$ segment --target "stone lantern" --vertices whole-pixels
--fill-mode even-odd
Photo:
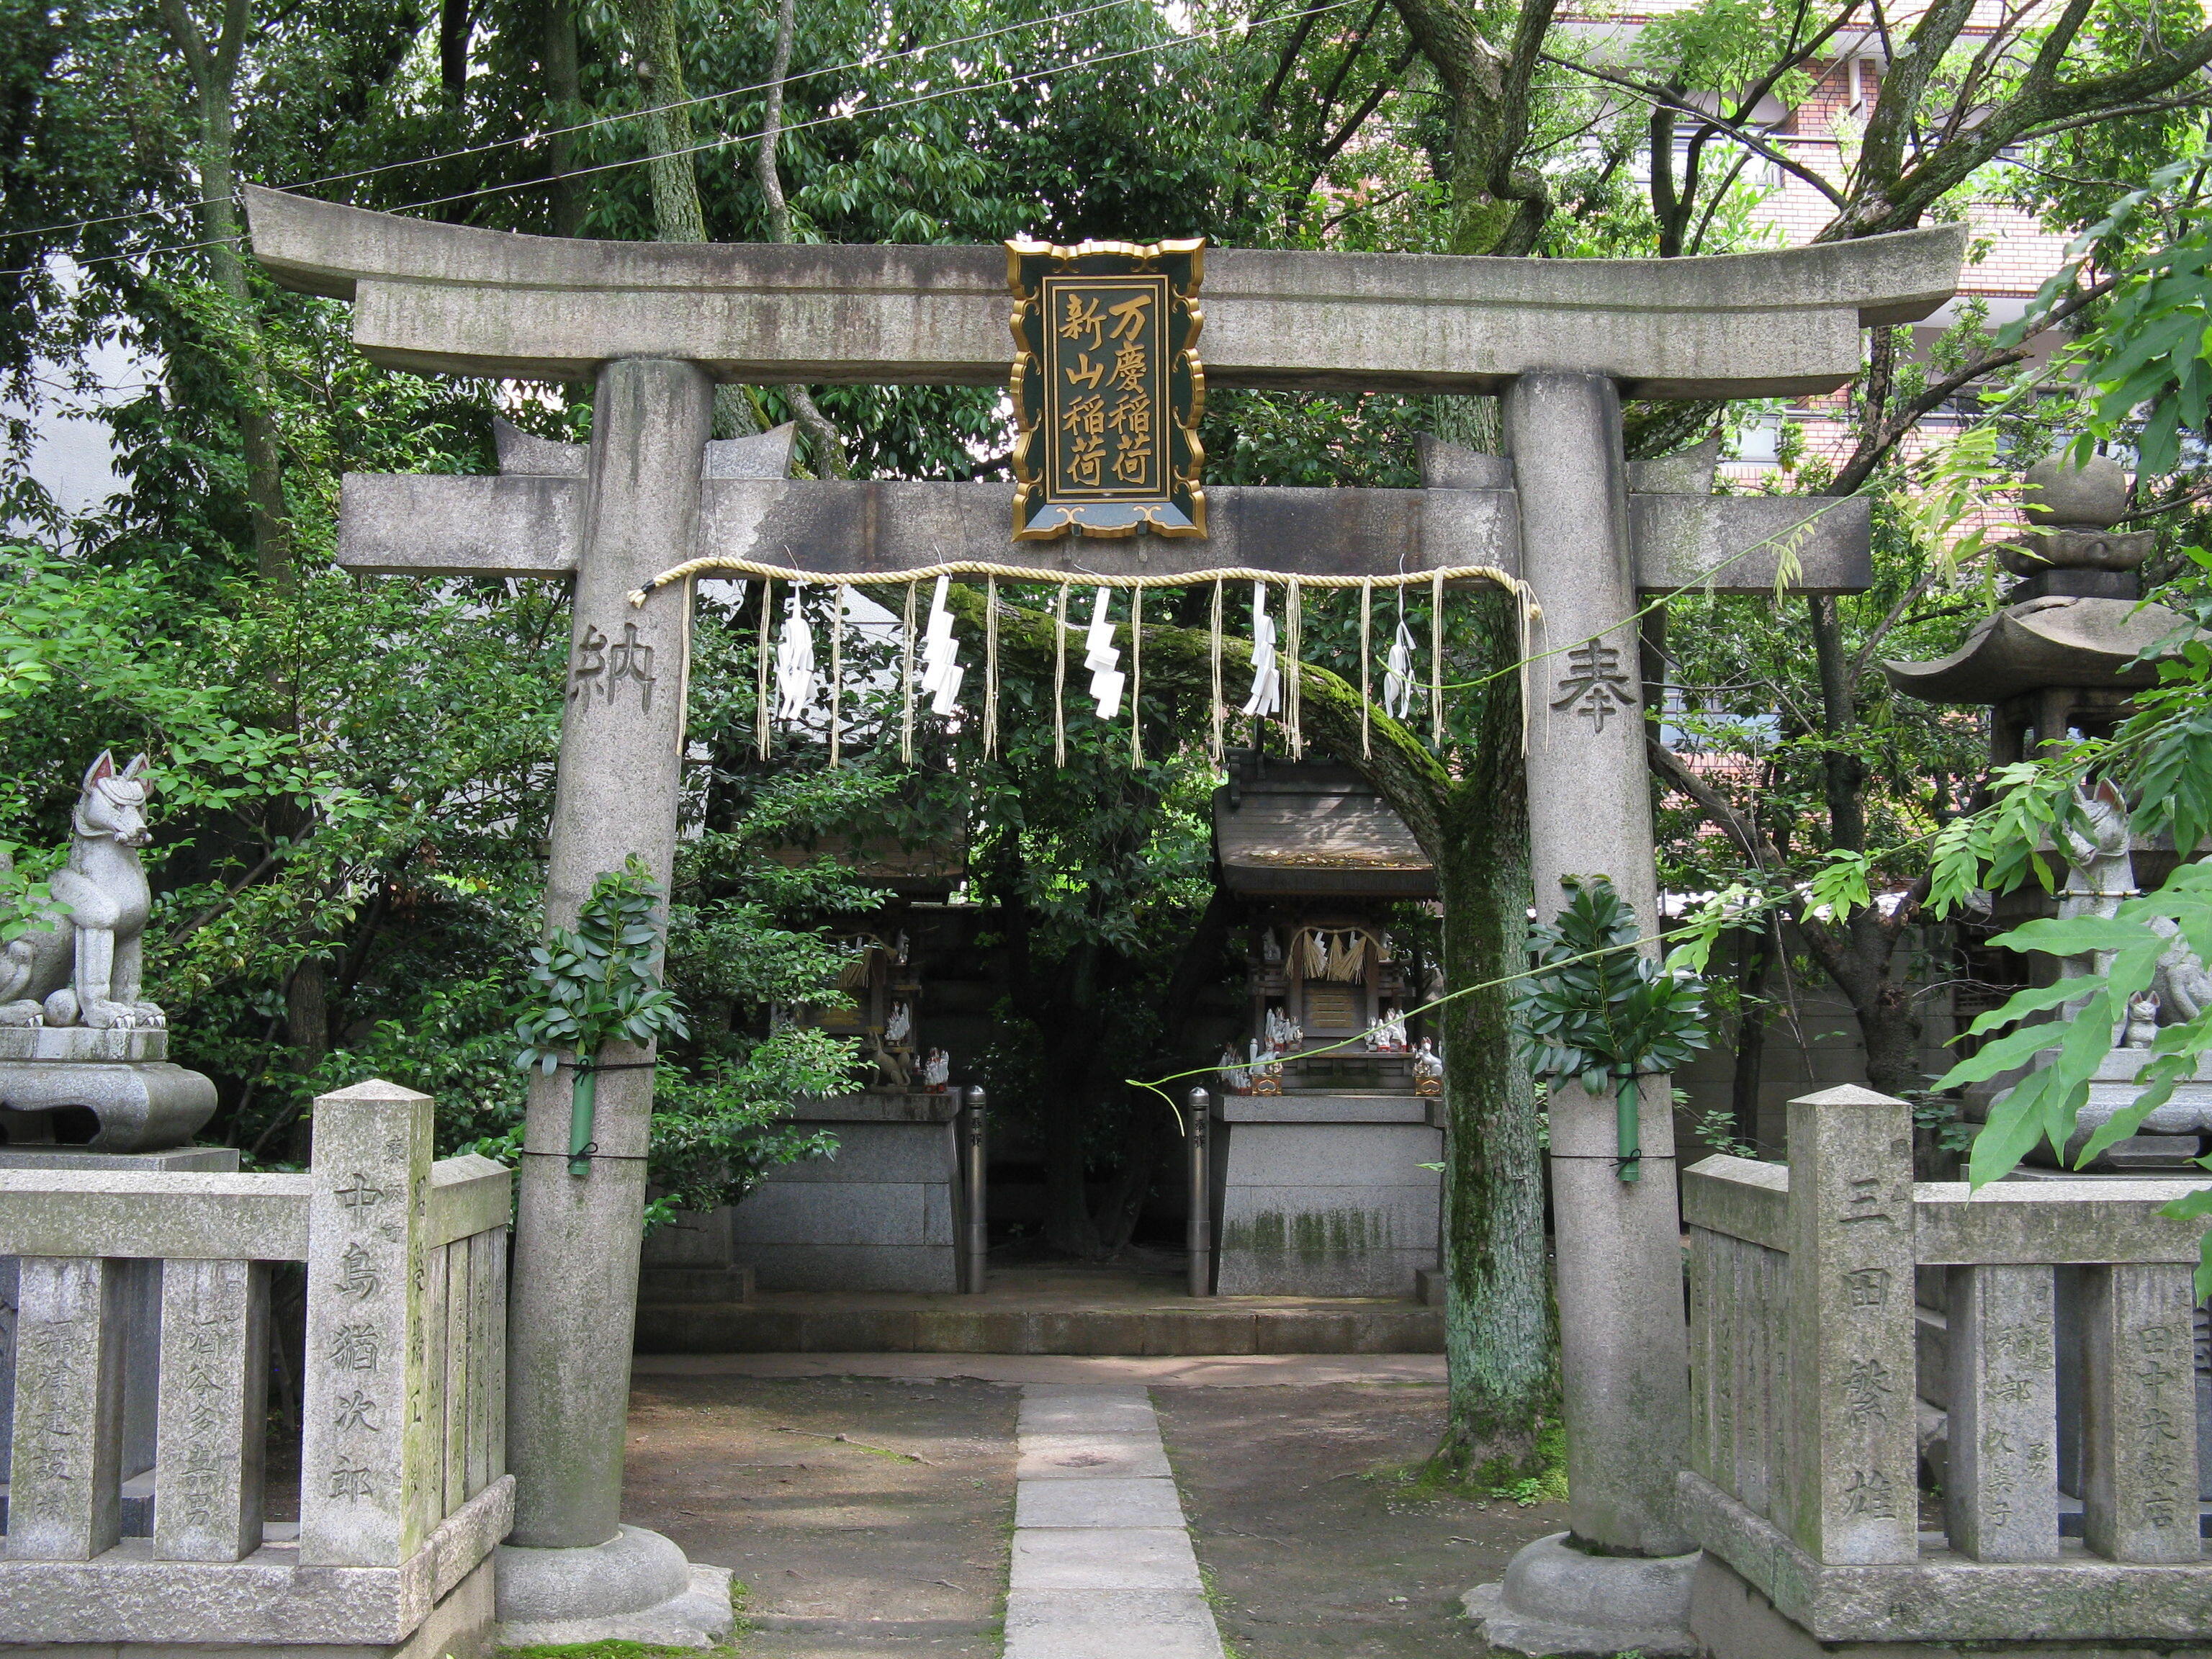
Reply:
[[[2113,531],[2127,507],[2127,479],[2116,461],[2099,455],[2078,469],[2055,455],[2036,464],[2026,474],[2027,532],[1997,551],[2006,569],[2022,579],[2008,593],[2008,604],[1974,629],[1957,651],[1935,662],[1884,662],[1892,687],[1903,693],[1937,702],[1991,707],[1991,763],[2010,764],[2069,738],[2106,735],[2128,711],[2134,693],[2155,684],[2155,672],[2134,659],[2188,623],[2179,614],[2160,606],[2141,606],[2140,567],[2152,547],[2155,532]]]
[[[2005,568],[2020,577],[2004,607],[1976,628],[1956,652],[1934,663],[1884,662],[1885,672],[1898,691],[1937,702],[1990,706],[1992,765],[2032,759],[2070,740],[2107,736],[2130,713],[2136,695],[2158,682],[2147,654],[2189,635],[2191,621],[2170,608],[2142,603],[2140,569],[2154,541],[2154,532],[2114,531],[2128,507],[2128,480],[2117,462],[2099,455],[2078,468],[2054,454],[2026,473],[2027,532],[1997,551]],[[2125,896],[2160,882],[2179,857],[2167,836],[2146,836],[2130,830],[2118,791],[2106,785],[2084,806],[2096,827],[2096,842],[2069,832],[2048,852],[2069,867],[2062,891],[2051,896],[2032,885],[1996,899],[1991,920],[2006,927],[2040,915],[2111,913]],[[2097,1161],[2101,1170],[2191,1166],[2212,1128],[2212,1073],[2179,1086],[2172,1103]],[[2083,1109],[2075,1146],[2137,1094],[2132,1080],[2144,1057],[2129,1045],[2148,1042],[2148,1022],[2115,1034],[2115,1048]],[[2016,1071],[1968,1090],[1966,1115],[1979,1120],[2019,1079]],[[2070,964],[2039,956],[2028,961],[2034,983],[2068,973]],[[2164,1012],[2167,1024],[2186,1016],[2178,1006]],[[2004,958],[1989,965],[1999,973],[2012,963]],[[2031,1157],[2051,1163],[2047,1146]]]

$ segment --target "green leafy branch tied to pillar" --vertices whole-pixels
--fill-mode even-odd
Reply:
[[[659,908],[663,893],[635,854],[619,869],[599,875],[573,930],[553,927],[547,942],[533,948],[529,977],[535,999],[517,1020],[518,1067],[538,1066],[550,1075],[567,1057],[573,1069],[568,1170],[574,1176],[586,1175],[596,1147],[593,1133],[599,1054],[605,1042],[617,1039],[643,1046],[662,1038],[683,1038],[689,1031],[682,1004],[660,981]]]
[[[1663,963],[1634,949],[1640,933],[1633,909],[1601,878],[1562,879],[1570,898],[1553,922],[1530,929],[1538,972],[1525,982],[1515,1000],[1516,1021],[1531,1073],[1549,1085],[1575,1079],[1594,1097],[1613,1091],[1617,1100],[1620,1179],[1632,1182],[1641,1178],[1639,1077],[1673,1073],[1708,1042],[1704,980],[1678,951]]]

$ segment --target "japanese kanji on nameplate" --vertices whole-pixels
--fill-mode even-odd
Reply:
[[[1018,343],[1010,386],[1020,430],[1015,448],[1014,537],[1130,536],[1141,529],[1171,536],[1204,536],[1203,450],[1196,432],[1204,402],[1204,371],[1193,349],[1204,321],[1195,300],[1202,278],[1202,239],[1143,245],[1089,241],[1070,248],[1018,240],[1009,242],[1009,285],[1018,302],[1012,323]]]

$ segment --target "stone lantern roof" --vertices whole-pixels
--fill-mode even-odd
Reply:
[[[1930,662],[1885,661],[1882,665],[1893,689],[1924,700],[1947,703],[1989,704],[2056,684],[2095,686],[2136,691],[2157,683],[2154,668],[2134,661],[2139,653],[2188,625],[2186,618],[2161,605],[2143,606],[2132,600],[2051,594],[2008,606],[1980,623],[1955,653]]]
[[[1996,551],[2006,569],[2023,579],[2011,592],[2012,603],[1979,624],[1954,653],[1931,662],[1885,661],[1882,665],[1893,689],[1928,701],[1960,704],[1996,704],[2058,688],[2078,688],[2097,694],[2135,692],[2156,684],[2155,670],[2136,659],[2190,626],[2187,618],[2166,607],[2141,604],[2139,568],[2155,540],[2153,532],[2113,531],[2127,510],[2128,481],[2117,462],[2099,455],[2077,469],[2057,454],[2027,469],[2024,513],[2032,527]]]

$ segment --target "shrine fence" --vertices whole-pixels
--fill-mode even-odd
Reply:
[[[18,1257],[14,1408],[0,1579],[0,1644],[363,1645],[466,1639],[491,1620],[491,1552],[512,1525],[513,1480],[503,1467],[509,1171],[477,1155],[433,1161],[429,1097],[375,1081],[316,1101],[310,1174],[0,1170],[0,1255]],[[271,1263],[306,1263],[306,1362],[299,1389],[301,1463],[297,1529],[264,1518]],[[152,1376],[153,1488],[146,1535],[125,1536],[122,1475],[126,1421]],[[149,1272],[158,1275],[158,1321],[129,1291]]]
[[[1964,1182],[1914,1182],[1910,1107],[1862,1089],[1842,1087],[1789,1103],[1789,1165],[1713,1157],[1686,1171],[1692,1366],[1690,1462],[1677,1483],[1686,1524],[1709,1556],[1693,1596],[1692,1628],[1742,1617],[1720,1602],[1752,1592],[1820,1642],[1979,1642],[2061,1635],[2076,1641],[2167,1641],[2202,1638],[2212,1583],[2200,1535],[2193,1279],[2201,1225],[2160,1214],[2194,1181],[2057,1177],[1995,1183],[1973,1194]],[[1935,1393],[1948,1406],[1940,1502],[1920,1487],[1922,1395]],[[1948,1305],[1947,1319],[1917,1306],[1916,1278]],[[1715,1557],[1739,1582],[1711,1574]]]

